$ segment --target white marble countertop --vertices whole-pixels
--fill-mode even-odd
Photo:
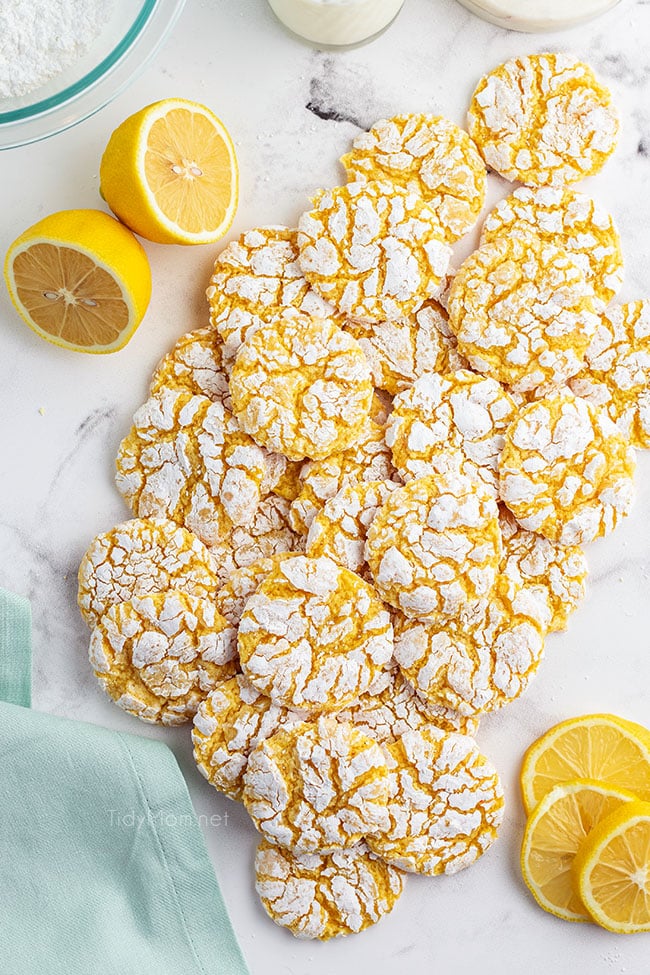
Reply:
[[[115,451],[146,391],[151,369],[180,333],[208,322],[203,293],[217,247],[181,248],[146,244],[155,279],[152,303],[144,323],[125,351],[109,357],[85,357],[58,350],[37,339],[15,316],[4,289],[0,289],[0,584],[30,597],[34,612],[34,707],[145,735],[164,737],[178,755],[199,815],[222,814],[222,825],[205,827],[206,837],[233,922],[253,975],[329,975],[356,971],[384,975],[402,970],[417,975],[438,971],[559,975],[587,971],[594,975],[646,975],[650,965],[650,934],[621,938],[591,926],[562,923],[537,908],[523,885],[517,861],[524,819],[516,785],[520,758],[531,740],[560,718],[592,711],[610,711],[650,724],[650,455],[639,457],[637,505],[616,535],[589,547],[590,593],[564,634],[551,636],[539,675],[523,699],[481,723],[479,742],[502,773],[507,793],[507,816],[499,843],[474,867],[452,878],[411,878],[394,913],[365,934],[326,945],[298,942],[268,921],[256,899],[250,877],[255,835],[243,810],[216,794],[194,769],[187,730],[161,731],[137,722],[109,703],[95,682],[86,658],[88,635],[75,606],[77,564],[92,536],[129,516],[111,482]],[[229,238],[258,223],[294,223],[313,189],[341,181],[337,160],[359,129],[397,111],[437,111],[462,124],[469,96],[480,75],[510,55],[568,48],[590,62],[613,91],[624,121],[620,148],[603,173],[587,185],[617,216],[627,258],[624,298],[647,296],[650,253],[650,3],[628,0],[600,20],[559,36],[510,33],[479,21],[452,0],[409,0],[392,28],[372,45],[343,53],[318,53],[282,32],[263,0],[189,0],[172,37],[146,72],[113,104],[79,126],[39,144],[0,154],[0,252],[27,226],[54,209],[99,206],[97,166],[109,133],[124,117],[151,101],[176,94],[207,103],[224,119],[236,140],[242,175],[241,205]],[[503,195],[505,187],[495,182],[493,196]]]

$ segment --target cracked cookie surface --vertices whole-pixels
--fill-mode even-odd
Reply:
[[[296,854],[261,840],[255,858],[256,889],[265,910],[275,923],[287,928],[298,938],[323,940],[359,932],[374,924],[393,909],[402,892],[405,878],[401,872],[370,853],[364,843],[352,849],[326,854]]]
[[[334,718],[321,718],[314,722],[306,722],[289,729],[280,730],[264,741],[250,754],[244,780],[243,800],[256,827],[268,841],[300,853],[326,853],[355,846],[363,837],[387,827],[388,772],[383,751],[379,744],[349,724],[339,722]]]
[[[543,398],[524,407],[508,429],[500,463],[500,496],[522,527],[565,545],[581,545],[609,533],[630,510],[634,495],[633,477],[636,463],[632,447],[607,414],[605,407],[595,406],[567,391]]]
[[[500,576],[487,602],[473,614],[450,620],[440,618],[429,623],[413,620],[396,621],[395,657],[404,675],[427,701],[445,706],[467,716],[498,709],[521,695],[539,666],[543,655],[548,613],[546,605],[523,581]]]
[[[153,592],[179,588],[191,595],[212,599],[219,588],[219,571],[211,553],[196,536],[184,528],[167,519],[132,519],[96,536],[83,557],[78,571],[78,606],[84,619],[91,627],[114,604]]]
[[[222,351],[220,339],[213,328],[208,327],[186,333],[178,339],[173,349],[162,358],[153,375],[150,387],[150,396],[155,396],[164,388],[183,390],[189,393],[206,396],[212,401],[220,403],[227,411],[232,409],[227,374],[223,367]]]
[[[650,300],[646,299],[619,305],[611,305],[604,313],[587,349],[584,370],[570,381],[572,392],[596,405],[604,406],[609,416],[635,447],[650,448]]]
[[[586,279],[592,285],[597,296],[606,304],[615,296],[622,287],[624,266],[620,238],[612,217],[603,206],[584,194],[568,189],[560,189],[546,186],[538,188],[520,187],[510,196],[499,202],[487,217],[482,230],[481,242],[489,242],[500,236],[519,237],[536,236],[566,250],[581,268]]]
[[[271,456],[242,431],[233,416],[219,403],[183,391],[163,389],[135,412],[132,430],[121,443],[116,462],[116,485],[133,513],[141,517],[168,517],[192,531],[207,545],[216,545],[227,540],[233,525],[245,525],[253,518],[262,497],[271,490],[285,462],[280,458]]]
[[[184,723],[192,718],[202,700],[216,684],[236,671],[236,632],[216,610],[212,601],[188,595],[178,589],[141,596],[111,606],[97,622],[91,637],[89,655],[95,674],[106,693],[123,709],[145,721],[173,725]]]
[[[329,316],[333,311],[332,306],[313,291],[305,279],[298,264],[297,230],[282,226],[268,226],[245,231],[238,240],[226,246],[217,257],[206,295],[210,310],[210,325],[217,331],[223,343],[223,361],[227,372],[231,369],[240,346],[264,322],[271,320],[283,309],[295,309],[318,317]]]
[[[350,317],[371,321],[393,320],[415,312],[427,298],[435,297],[446,273],[451,252],[444,242],[444,234],[435,211],[416,194],[399,188],[388,182],[353,182],[321,193],[315,199],[314,209],[300,217],[298,239],[301,269],[313,288],[341,312]]]
[[[409,388],[395,397],[387,432],[387,443],[391,448],[394,465],[405,480],[439,472],[448,450],[458,451],[462,457],[456,457],[461,469],[467,461],[476,466],[487,483],[496,486],[498,479],[498,461],[504,442],[504,431],[514,417],[516,408],[512,398],[497,381],[465,370],[443,375],[434,373],[423,376]]]
[[[477,149],[467,133],[446,118],[429,114],[407,114],[382,120],[354,139],[352,150],[340,159],[350,180],[389,180],[395,184],[420,195],[436,213],[448,242],[453,242],[465,234],[475,224],[484,202],[487,182],[485,166]]]
[[[610,92],[598,82],[591,68],[568,54],[541,53],[508,60],[482,78],[474,92],[468,114],[469,132],[488,166],[507,179],[533,186],[546,185],[563,186],[597,173],[615,149],[619,130],[618,116],[612,105]]]
[[[546,383],[561,385],[581,370],[586,350],[598,324],[599,318],[595,294],[575,259],[567,252],[537,237],[520,238],[507,236],[483,244],[464,262],[454,278],[449,297],[450,324],[458,339],[458,348],[475,370],[523,393],[533,390]]]
[[[382,597],[407,617],[429,619],[441,615],[454,617],[462,610],[470,611],[487,598],[494,584],[501,555],[501,537],[495,492],[478,479],[454,471],[415,479],[393,492],[376,515],[368,532],[366,555],[375,584]]]
[[[230,385],[234,413],[242,428],[260,444],[296,462],[305,458],[321,459],[353,445],[370,413],[373,390],[368,364],[358,343],[331,319],[317,319],[297,313],[263,324],[241,348],[232,369]]]
[[[304,720],[304,715],[274,704],[269,698],[259,692],[241,673],[219,683],[201,703],[194,717],[192,736],[194,758],[201,773],[216,789],[235,800],[241,800],[244,778],[250,753],[261,743],[281,728],[290,728]]]
[[[388,829],[367,839],[370,849],[383,859],[406,871],[428,875],[453,874],[475,862],[494,842],[503,818],[504,798],[499,778],[491,763],[481,754],[472,737],[429,728],[404,733],[398,740],[385,748],[389,772]]]
[[[407,388],[416,380],[426,373],[455,371],[466,367],[467,363],[457,350],[457,340],[449,324],[447,312],[437,301],[429,300],[417,311],[409,316],[391,321],[369,322],[350,320],[346,323],[346,330],[356,338],[368,361],[375,386],[393,395]]]
[[[293,555],[278,562],[248,600],[239,625],[238,646],[243,672],[259,690],[286,707],[304,710],[314,715],[340,710],[368,689],[391,658],[393,649],[393,633],[389,615],[372,587],[358,576],[325,557],[315,558]]]

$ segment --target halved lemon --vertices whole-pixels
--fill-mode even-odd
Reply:
[[[160,243],[201,244],[213,242],[224,236],[234,219],[238,201],[238,166],[233,142],[223,123],[206,106],[176,98],[160,101],[148,106],[126,119],[113,133],[104,152],[100,166],[101,193],[111,209],[126,226],[143,237]]]
[[[5,279],[10,296],[19,314],[36,333],[51,343],[75,351],[90,353],[109,353],[119,350],[128,342],[144,316],[151,294],[151,273],[146,253],[133,234],[112,217],[100,210],[63,210],[50,215],[29,228],[11,244],[5,259]]]
[[[573,870],[574,859],[584,839],[600,821],[624,803],[637,801],[635,793],[613,787],[606,783],[584,779],[558,785],[547,793],[536,807],[527,823],[522,845],[521,864],[523,878],[539,905],[545,910],[563,919],[573,921],[591,920],[575,888]]]
[[[543,796],[558,783],[584,778],[606,781],[610,785],[631,790],[641,799],[650,801],[650,730],[627,720],[610,714],[593,714],[573,718],[557,724],[530,746],[524,757],[520,779],[523,800],[527,813],[531,812]]]
[[[574,865],[577,886],[582,900],[593,920],[609,930],[618,933],[630,933],[650,931],[650,802],[633,802],[625,805],[614,811],[597,826],[585,840],[576,857]]]

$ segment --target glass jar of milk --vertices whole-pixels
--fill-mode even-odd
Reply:
[[[317,46],[328,47],[348,47],[370,40],[383,31],[395,19],[405,0],[267,0],[278,18],[289,30]]]
[[[535,32],[561,30],[590,19],[616,6],[621,0],[459,0],[464,6],[482,18],[498,25],[515,30]]]

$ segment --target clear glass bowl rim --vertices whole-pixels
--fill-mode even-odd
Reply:
[[[0,113],[0,150],[11,148],[41,140],[75,125],[101,109],[122,91],[149,62],[166,38],[181,12],[186,0],[144,0],[136,17],[129,29],[111,51],[96,66],[77,81],[63,88],[60,92],[24,107]],[[142,56],[133,61],[134,49],[151,32],[149,47],[142,52]]]

